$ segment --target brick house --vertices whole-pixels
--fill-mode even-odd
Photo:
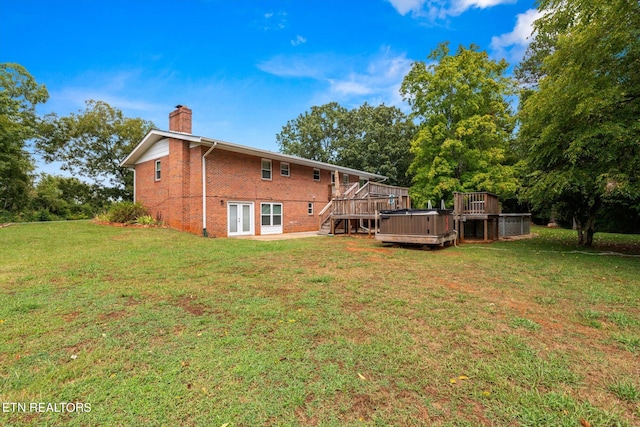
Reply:
[[[178,106],[169,116],[169,131],[151,130],[120,165],[134,170],[134,200],[146,206],[154,217],[159,218],[172,228],[214,237],[269,234],[319,230],[320,211],[331,201],[336,189],[334,183],[336,175],[345,188],[371,181],[382,181],[386,178],[380,175],[200,136],[191,135],[192,112],[188,107]]]

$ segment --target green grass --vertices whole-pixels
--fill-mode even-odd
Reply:
[[[432,251],[387,247],[367,238],[332,237],[267,242],[235,239],[207,239],[162,228],[120,228],[77,222],[19,225],[0,229],[0,401],[5,402],[82,402],[91,404],[91,413],[0,412],[0,425],[203,425],[212,426],[301,425],[414,425],[471,426],[479,425],[580,426],[582,419],[594,426],[640,425],[640,257],[640,236],[597,234],[595,249],[576,249],[574,232],[536,228],[537,238],[486,245],[465,245]]]

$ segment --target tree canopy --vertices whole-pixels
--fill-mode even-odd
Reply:
[[[357,108],[349,110],[334,102],[320,106],[315,106],[295,119],[287,123],[276,137],[281,151],[285,153],[383,175],[389,178],[388,183],[395,185],[408,186],[412,180],[406,174],[411,161],[410,142],[415,132],[415,125],[399,108],[382,105],[372,106],[366,103]]]
[[[411,150],[415,157],[410,167],[410,173],[414,174],[412,197],[417,205],[425,205],[428,200],[451,200],[455,191],[490,191],[504,198],[513,198],[519,185],[514,165],[516,161],[512,148],[514,121],[508,99],[515,91],[514,81],[504,75],[508,65],[504,60],[497,62],[489,58],[486,52],[473,45],[468,48],[460,46],[455,54],[451,54],[447,43],[443,43],[428,56],[429,62],[416,61],[402,83],[401,92],[413,109],[413,118],[419,121],[419,129],[411,144]]]
[[[519,134],[520,144],[524,147],[528,175],[526,196],[536,209],[554,208],[560,215],[573,220],[577,226],[579,244],[591,245],[595,228],[595,219],[602,205],[615,199],[640,200],[640,75],[640,4],[635,0],[613,0],[605,2],[594,0],[539,0],[539,8],[543,15],[535,24],[535,38],[518,70],[520,81],[526,85],[519,115],[521,124]]]
[[[152,122],[137,118],[126,118],[121,111],[102,101],[88,100],[84,111],[64,117],[59,117],[55,114],[47,115],[41,127],[41,131],[36,141],[36,146],[46,161],[62,161],[62,169],[91,180],[110,189],[113,198],[131,199],[133,192],[133,173],[120,167],[120,162],[142,139],[154,126]]]
[[[329,163],[336,163],[343,133],[340,127],[342,119],[348,110],[334,102],[318,106],[312,106],[310,112],[305,112],[293,120],[288,121],[276,138],[281,152],[313,160]]]
[[[18,64],[8,63],[1,63],[0,68],[0,211],[16,211],[24,207],[28,201],[28,195],[32,182],[31,173],[34,169],[33,160],[26,150],[26,142],[36,134],[37,117],[35,111],[36,104],[45,103],[48,98],[48,93],[45,86],[37,83],[25,68]]]

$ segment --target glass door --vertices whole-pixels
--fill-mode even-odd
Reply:
[[[253,203],[228,202],[228,236],[239,235],[253,235]]]

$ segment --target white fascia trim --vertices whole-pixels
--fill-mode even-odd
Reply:
[[[201,143],[202,139],[201,137],[178,132],[155,130],[151,130],[123,161],[120,164],[121,167],[134,167],[137,160],[152,146],[161,139],[168,138],[174,138],[196,143]]]

